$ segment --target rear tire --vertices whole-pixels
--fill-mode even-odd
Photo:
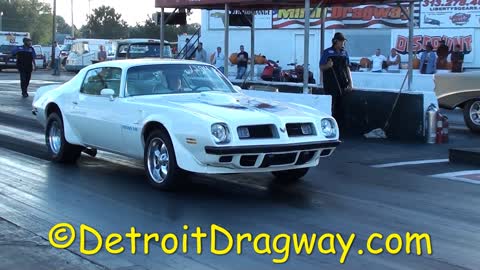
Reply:
[[[271,173],[276,177],[276,181],[284,183],[290,183],[299,181],[302,178],[308,173],[309,169],[310,168],[303,168],[299,169],[296,169],[280,171],[275,171]]]
[[[66,141],[64,134],[64,127],[62,118],[60,117],[58,113],[54,112],[48,116],[45,134],[45,138],[47,147],[47,151],[52,161],[60,163],[75,163],[81,155],[83,147],[71,144]]]
[[[165,130],[157,129],[149,134],[145,144],[144,157],[144,167],[150,184],[154,187],[163,190],[174,190],[179,187],[185,175],[183,170],[179,168],[176,159],[174,148],[169,135]]]
[[[464,119],[466,124],[471,131],[475,133],[480,133],[480,99],[474,99],[469,101],[468,101],[465,105],[463,109],[464,115]]]

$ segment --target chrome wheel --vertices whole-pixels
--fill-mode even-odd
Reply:
[[[57,121],[53,121],[50,126],[48,136],[49,146],[51,150],[54,154],[58,154],[60,151],[62,142],[61,140],[61,136],[62,132],[59,124]]]
[[[480,125],[480,101],[475,101],[470,107],[469,113],[471,121],[475,124],[478,125]]]
[[[148,152],[148,170],[151,177],[154,182],[160,183],[164,182],[168,175],[169,169],[169,154],[168,149],[164,141],[159,138],[155,138],[150,141]]]

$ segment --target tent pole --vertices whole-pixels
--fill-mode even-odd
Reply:
[[[225,57],[224,64],[224,72],[226,77],[228,78],[228,74],[229,56],[229,12],[229,8],[228,4],[225,4],[225,23],[224,42],[224,53]]]
[[[304,30],[305,28],[304,37],[304,60],[303,89],[303,93],[308,95],[309,91],[308,87],[309,71],[309,44],[310,38],[309,34],[310,30],[310,0],[305,0],[305,12],[304,10],[305,18],[305,25]]]
[[[164,8],[162,6],[161,11],[160,28],[160,58],[163,58],[164,56],[164,28],[165,22],[164,18],[165,14],[164,12]]]
[[[255,14],[253,10],[252,12],[251,31],[251,72],[250,70],[251,75],[251,79],[252,81],[254,80],[255,72]]]
[[[414,26],[415,22],[414,13],[414,3],[412,0],[409,5],[409,36],[408,43],[409,52],[408,63],[409,61],[408,68],[409,66],[408,73],[408,91],[409,91],[413,90],[411,89],[413,78],[413,44]]]
[[[322,8],[321,13],[321,25],[320,40],[321,38],[320,45],[320,55],[322,55],[324,50],[325,50],[325,20],[327,11],[327,7],[323,5],[320,7]],[[319,85],[322,80],[322,73],[320,69],[319,71],[319,79],[318,83]]]

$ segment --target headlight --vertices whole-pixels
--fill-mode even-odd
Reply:
[[[230,139],[229,131],[227,125],[222,123],[216,123],[218,124],[213,124],[211,127],[211,133],[213,137],[215,142],[219,144],[226,143],[228,143]]]
[[[332,138],[336,136],[336,128],[334,123],[333,120],[329,119],[323,119],[321,122],[321,128],[324,135],[328,138]]]

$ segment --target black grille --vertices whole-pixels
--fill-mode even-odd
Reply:
[[[315,133],[314,127],[313,124],[309,123],[289,123],[291,124],[286,124],[287,133],[289,137],[301,136],[305,136],[314,135]],[[301,127],[303,125],[309,125],[312,130],[312,134],[306,135],[303,134]]]
[[[265,155],[263,162],[262,160],[261,168],[265,168],[270,166],[281,165],[291,164],[295,161],[297,153],[290,153],[288,154],[269,154]]]
[[[250,167],[254,166],[257,160],[258,156],[259,155],[245,155],[241,157],[240,161],[240,165],[244,167]]]
[[[228,163],[232,162],[233,158],[233,156],[222,156],[219,158],[219,162],[224,163]]]
[[[307,163],[310,162],[315,155],[316,153],[316,151],[303,151],[305,152],[301,152],[299,157],[295,165],[302,165]]]
[[[325,150],[324,149],[321,153],[322,158],[323,156],[327,156],[331,154],[332,150],[328,149]]]
[[[239,128],[248,128],[250,137],[246,138],[239,138],[242,139],[261,139],[272,138],[274,137],[272,125],[257,125],[253,126],[242,126],[237,128],[237,133]]]

